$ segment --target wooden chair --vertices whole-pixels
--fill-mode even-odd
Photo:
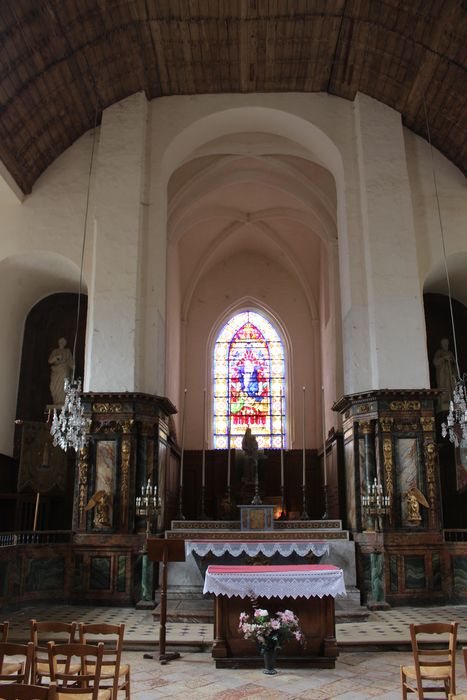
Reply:
[[[467,700],[467,696],[466,692],[461,694],[449,694],[449,700]],[[462,651],[463,653],[464,665],[465,669],[465,673],[467,676],[467,647],[463,647]]]
[[[56,687],[54,683],[50,684],[50,686],[42,686],[22,684],[12,683],[7,684],[0,684],[0,700],[56,700]]]
[[[102,643],[95,645],[88,645],[76,643],[70,644],[56,644],[50,640],[48,647],[50,674],[51,681],[57,685],[56,700],[111,700],[112,689],[100,689],[100,684],[104,647]],[[79,674],[74,673],[70,670],[76,658],[80,659],[81,670]]]
[[[59,643],[72,643],[76,642],[77,622],[68,623],[57,621],[37,621],[31,618],[30,623],[30,640],[34,645],[34,654],[32,672],[32,682],[36,684],[42,684],[42,680],[49,677],[49,661],[47,644],[50,640]],[[70,668],[70,673],[79,673],[81,667],[79,663],[73,663]]]
[[[5,642],[9,641],[8,640],[9,624],[10,623],[6,621],[2,623],[0,623],[0,641]]]
[[[33,658],[34,648],[33,644],[30,642],[26,644],[21,644],[5,642],[0,642],[0,682],[4,682],[29,683]],[[19,656],[25,659],[20,661],[16,659],[8,660],[10,656],[15,657]]]
[[[112,696],[113,700],[117,700],[119,690],[125,692],[125,700],[130,700],[130,664],[121,664],[121,657],[123,646],[125,624],[118,625],[110,624],[91,624],[79,623],[79,639],[82,644],[88,643],[92,641],[93,643],[100,642],[104,643],[104,654],[101,677],[101,688],[112,688]]]
[[[427,697],[425,693],[442,692],[447,700],[450,693],[455,695],[455,659],[458,622],[446,623],[410,624],[410,631],[414,661],[414,666],[401,666],[402,699],[407,700],[407,693],[416,693],[419,700],[423,700]],[[436,648],[426,646],[427,639],[420,642],[419,635],[432,635],[438,638],[429,640],[430,646],[435,642],[438,647],[442,644],[443,648]],[[439,640],[439,635],[448,635],[447,641]]]

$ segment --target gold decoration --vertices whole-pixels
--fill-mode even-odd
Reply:
[[[382,432],[391,432],[392,427],[394,420],[392,417],[384,417],[380,418],[380,424]]]
[[[406,400],[402,401],[392,401],[390,404],[390,409],[394,411],[407,410],[420,410],[421,406],[420,401],[410,400]]]
[[[426,477],[428,496],[430,507],[431,525],[435,527],[436,499],[435,468],[437,456],[437,448],[435,443],[430,439],[426,439],[424,445],[425,459]]]
[[[383,453],[384,471],[385,479],[386,493],[390,498],[390,502],[393,503],[393,459],[392,442],[390,438],[383,438]]]
[[[407,505],[407,510],[408,514],[407,518],[408,522],[418,524],[421,522],[420,505],[429,508],[429,504],[424,496],[417,487],[413,487],[406,493]]]
[[[92,406],[92,411],[96,413],[118,413],[122,412],[123,408],[122,403],[94,403]]]
[[[365,413],[369,413],[371,410],[371,405],[366,403],[357,406],[357,413],[360,414]]]
[[[367,420],[363,421],[359,421],[358,425],[359,425],[360,434],[367,435],[372,433],[372,425],[371,421]]]
[[[88,447],[86,446],[81,448],[79,454],[79,462],[78,466],[79,470],[79,517],[80,525],[83,525],[85,501],[87,492],[87,480],[88,466]]]
[[[99,490],[93,495],[84,509],[86,512],[95,508],[94,521],[94,527],[101,529],[111,527],[110,516],[110,503],[111,495],[104,490]]]
[[[405,420],[399,421],[395,423],[395,428],[397,432],[414,432],[419,430],[419,424],[417,420]]]
[[[434,429],[434,418],[432,417],[421,417],[420,420],[421,425],[424,432],[432,432]]]
[[[127,438],[122,439],[121,456],[121,522],[122,526],[126,523],[126,519],[128,502],[128,483],[129,469],[131,446],[131,440]],[[128,421],[132,423],[134,421]]]

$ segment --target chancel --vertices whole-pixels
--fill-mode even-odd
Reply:
[[[273,579],[300,571],[304,583],[339,577],[339,597],[322,603],[311,592],[307,599],[321,622],[320,640],[290,654],[308,663],[333,665],[336,657],[335,615],[408,605],[467,603],[467,413],[467,256],[465,178],[465,36],[467,12],[463,3],[322,3],[279,2],[117,3],[94,0],[71,4],[5,1],[0,12],[2,82],[0,120],[0,545],[0,604],[6,607],[44,600],[149,608],[160,610],[161,570],[148,554],[157,550],[164,567],[167,614],[178,620],[203,610],[218,630],[214,656],[227,666],[254,653],[224,627],[239,614],[238,601],[202,596],[207,581],[222,585],[235,568],[267,567]]]

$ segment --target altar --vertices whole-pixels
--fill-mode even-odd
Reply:
[[[209,566],[205,577],[204,592],[215,595],[214,641],[212,655],[216,662],[216,668],[257,666],[263,662],[254,641],[244,639],[238,628],[240,612],[251,613],[253,609],[252,598],[257,607],[265,608],[271,613],[288,609],[297,614],[305,639],[304,647],[294,640],[290,640],[279,650],[277,665],[303,665],[321,668],[334,668],[338,652],[335,633],[334,597],[346,594],[342,569],[328,565],[280,565],[276,566]]]

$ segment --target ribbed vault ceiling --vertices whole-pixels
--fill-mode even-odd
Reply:
[[[426,138],[425,99],[433,144],[466,173],[467,168],[466,147],[466,100],[467,4],[453,0],[0,0],[0,158],[25,194],[51,162],[94,123],[97,103],[98,111],[142,89],[149,99],[180,94],[289,91],[327,92],[353,101],[358,90],[401,112],[405,126]]]

